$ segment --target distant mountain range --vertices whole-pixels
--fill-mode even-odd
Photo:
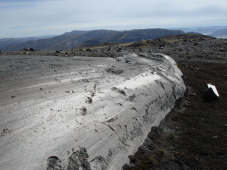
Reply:
[[[219,38],[227,38],[227,26],[215,26],[211,27],[197,27],[191,28],[193,27],[183,28],[173,28],[172,30],[166,29],[143,29],[124,31],[106,30],[102,30],[82,31],[76,30],[69,32],[67,32],[61,35],[55,36],[32,37],[24,38],[8,38],[0,39],[0,50],[5,51],[15,51],[20,50],[26,48],[32,48],[36,50],[61,50],[72,49],[80,47],[87,46],[104,43],[124,43],[143,40],[154,39],[166,36],[181,34],[190,32],[203,34]]]
[[[71,49],[84,46],[93,45],[99,43],[111,42],[116,43],[124,43],[143,40],[159,38],[160,37],[179,34],[183,34],[185,32],[178,30],[156,29],[140,29],[138,30],[122,31],[104,30],[82,31],[76,31],[76,30],[71,32],[65,33],[61,35],[50,38],[45,39],[33,40],[10,46],[3,48],[2,47],[2,51],[15,51],[20,50],[26,48],[32,48],[36,50],[58,50]]]
[[[216,31],[224,29],[227,29],[227,26],[205,26],[203,27],[191,27],[175,28],[171,28],[174,30],[181,30],[185,32],[186,33],[193,32],[200,33],[204,35],[209,35],[215,32]]]
[[[219,38],[227,38],[227,29],[221,29],[223,30],[218,30],[211,34],[209,35],[211,36]]]
[[[6,38],[0,39],[0,49],[7,48],[5,47],[13,46],[26,42],[31,40],[46,39],[51,38],[57,35],[50,35],[48,36],[42,36],[34,37],[18,38]]]
[[[69,42],[69,40],[77,37],[86,33],[88,32],[86,31],[71,31],[73,32],[65,33],[59,36],[55,36],[51,38],[45,39],[43,39],[33,40],[18,44],[19,45],[10,46],[2,49],[2,51],[15,51],[20,50],[26,48],[32,48],[36,50],[52,49],[56,49],[55,48],[51,46],[57,46],[62,43],[62,44],[66,43],[66,45],[68,40]]]
[[[111,35],[88,40],[79,45],[79,47],[86,46],[103,43],[109,42],[116,43],[124,43],[136,41],[140,41],[144,39],[144,40],[160,38],[161,37],[173,35],[180,34],[184,34],[184,32],[179,30],[175,30],[159,29],[140,29],[138,30],[134,30],[126,31]]]

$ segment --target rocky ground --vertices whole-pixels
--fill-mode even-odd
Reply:
[[[161,123],[158,127],[153,127],[147,137],[145,141],[135,154],[129,156],[130,163],[123,166],[123,170],[140,169],[227,169],[227,110],[226,106],[227,100],[227,39],[218,39],[206,36],[193,34],[183,34],[183,35],[164,37],[159,39],[123,44],[104,44],[76,49],[53,51],[27,51],[25,50],[13,52],[2,52],[0,55],[20,55],[62,56],[66,57],[77,56],[108,57],[114,58],[122,55],[126,52],[138,53],[142,58],[144,52],[153,52],[166,54],[170,56],[177,62],[178,66],[184,74],[183,78],[187,87],[184,98],[179,99],[174,108]],[[216,86],[220,96],[219,101],[207,102],[202,99],[202,93],[207,87],[207,82]]]
[[[134,155],[130,155],[129,157],[131,164],[123,166],[123,170],[148,169],[174,169],[181,170],[208,169],[218,169],[227,170],[227,122],[227,111],[226,107],[227,99],[227,78],[226,73],[227,67],[226,63],[217,63],[202,61],[186,61],[182,64],[178,64],[184,75],[183,77],[188,90],[185,93],[185,97],[178,100],[175,105],[174,109],[170,112],[159,126],[160,127],[153,127],[146,140]],[[211,83],[217,86],[220,97],[219,101],[207,102],[202,99],[202,92],[207,88],[206,83]]]
[[[227,58],[227,39],[219,39],[208,36],[201,35],[195,34],[182,34],[180,35],[164,37],[159,39],[151,40],[146,40],[139,42],[135,42],[123,44],[106,43],[93,46],[74,49],[64,50],[41,50],[39,51],[26,49],[18,51],[8,52],[4,52],[0,53],[0,55],[29,55],[52,56],[62,56],[66,57],[75,56],[80,56],[103,57],[116,57],[121,56],[121,52],[126,52],[139,53],[144,52],[163,53],[169,55],[177,61],[180,60],[186,60],[184,59],[190,60],[195,59],[216,60],[214,61],[225,59]]]
[[[183,39],[179,41],[175,41],[176,36],[173,42],[166,47],[166,45],[161,49],[155,49],[167,54],[168,54],[176,60],[178,64],[178,66],[184,74],[183,78],[187,88],[184,98],[179,99],[174,108],[166,117],[158,127],[153,127],[146,140],[134,155],[130,155],[129,157],[131,164],[123,167],[124,170],[145,169],[216,169],[227,169],[227,111],[226,107],[227,99],[227,69],[226,56],[227,40],[202,37],[192,37],[189,39]],[[211,102],[207,102],[202,99],[202,93],[207,87],[207,83],[213,84],[217,87],[220,97],[219,101]],[[173,40],[173,37],[167,37],[165,42],[169,42]]]

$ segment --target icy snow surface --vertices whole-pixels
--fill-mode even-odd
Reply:
[[[89,156],[88,161],[92,169],[121,169],[122,165],[129,162],[128,156],[134,153],[143,142],[152,126],[157,126],[165,116],[172,108],[176,99],[182,96],[185,90],[181,71],[177,68],[176,64],[170,57],[160,54],[150,54],[144,53],[139,57],[135,54],[126,54],[122,57],[115,58],[83,57],[73,57],[69,58],[63,57],[45,56],[1,56],[0,61],[0,129],[1,133],[0,140],[0,169],[9,170],[42,170],[47,168],[47,159],[51,156],[55,156],[59,158],[63,167],[67,166],[69,156],[81,147],[86,149]],[[97,158],[101,158],[99,162]]]

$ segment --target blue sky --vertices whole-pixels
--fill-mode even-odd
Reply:
[[[117,30],[142,29],[147,28],[168,28],[185,27],[208,26],[227,26],[227,0],[0,0],[0,38],[11,38],[47,35],[57,35],[74,30],[110,29]]]

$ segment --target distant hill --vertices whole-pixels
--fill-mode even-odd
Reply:
[[[159,29],[140,29],[138,30],[134,30],[126,31],[111,35],[89,40],[84,42],[80,45],[80,47],[85,46],[90,46],[95,44],[99,44],[108,42],[115,43],[125,43],[129,42],[145,40],[152,39],[160,38],[160,37],[173,35],[180,34],[184,34],[184,32],[179,30],[175,30]]]
[[[178,30],[155,29],[142,29],[138,30],[122,31],[104,30],[82,31],[74,31],[57,36],[47,39],[41,39],[37,40],[29,41],[16,45],[1,49],[4,51],[15,51],[20,50],[26,48],[32,48],[36,50],[61,50],[72,49],[77,47],[88,46],[100,43],[124,43],[143,40],[159,38],[160,37],[179,34],[183,34],[185,32]]]
[[[37,41],[28,41],[24,43],[18,45],[12,46],[2,49],[4,51],[15,51],[26,48],[32,48],[36,50],[59,50],[70,49],[74,48],[83,42],[88,40],[91,39],[104,36],[113,34],[118,33],[117,31],[103,30],[96,30],[92,31],[74,31],[57,36],[53,37],[54,38],[35,40]]]
[[[220,29],[222,30],[218,30],[214,32],[211,34],[209,35],[211,36],[219,38],[227,38],[227,29]]]
[[[0,39],[0,49],[6,48],[6,47],[18,45],[25,42],[33,40],[44,39],[51,38],[55,36],[56,35],[50,35],[48,36],[31,37],[17,38],[6,38]]]
[[[64,33],[63,35],[81,35],[87,33],[88,31],[72,30],[74,31]]]
[[[203,35],[201,33],[195,32],[187,32],[187,34],[196,34]]]
[[[118,31],[106,30],[92,30],[94,31],[90,31],[84,34],[74,38],[75,37],[72,37],[63,41],[60,42],[56,44],[54,44],[48,49],[56,49],[54,50],[63,49],[61,50],[68,49],[72,49],[77,47],[82,43],[85,41],[92,39],[93,39],[106,36],[112,35],[118,33]]]
[[[206,35],[212,34],[214,32],[218,30],[225,29],[227,28],[227,26],[205,26],[203,27],[192,27],[176,28],[172,28],[172,30],[181,30],[185,32],[185,33],[194,32],[200,33]]]

